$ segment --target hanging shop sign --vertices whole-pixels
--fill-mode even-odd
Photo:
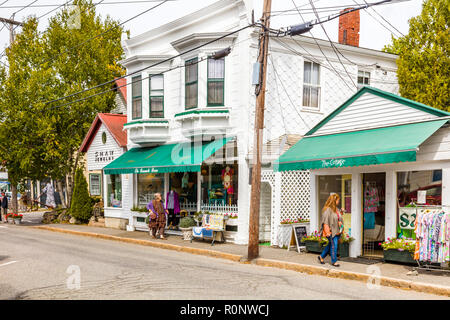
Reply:
[[[101,162],[110,162],[114,160],[115,159],[113,150],[110,150],[106,151],[96,151],[94,155],[94,160],[96,163]]]
[[[400,207],[399,210],[399,225],[401,229],[413,229],[416,227],[414,226],[417,214],[417,208],[407,207]]]

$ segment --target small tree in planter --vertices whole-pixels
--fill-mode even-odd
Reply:
[[[192,240],[193,238],[192,228],[197,225],[196,224],[195,220],[191,217],[183,217],[180,221],[179,227],[182,232],[183,232],[183,240]]]
[[[72,199],[70,210],[70,215],[79,221],[86,223],[88,222],[92,215],[93,205],[92,201],[89,195],[87,183],[85,177],[81,168],[78,168],[75,177],[75,186]]]

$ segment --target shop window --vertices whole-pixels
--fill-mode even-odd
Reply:
[[[138,119],[142,118],[142,81],[141,76],[137,76],[132,78],[132,119]]]
[[[89,177],[89,181],[90,195],[93,196],[100,196],[101,194],[101,175],[99,174],[90,174]]]
[[[120,208],[122,207],[122,190],[121,175],[106,175],[107,189],[107,207]]]
[[[341,200],[338,208],[342,208],[345,212],[343,215],[344,228],[344,232],[350,234],[351,236],[351,175],[335,175],[331,176],[319,176],[319,208],[318,206],[319,214],[319,226],[322,216],[322,210],[329,196],[333,193],[339,194]]]
[[[305,61],[304,64],[303,90],[303,106],[315,108],[319,108],[320,94],[320,65],[316,63]]]
[[[165,204],[164,183],[164,173],[151,173],[149,174],[137,174],[138,203],[136,204],[140,207],[145,206],[152,200],[153,200],[156,193],[160,193]]]
[[[150,118],[164,118],[164,75],[152,75],[149,81],[150,97],[149,102],[150,100]]]
[[[197,172],[175,172],[170,174],[169,191],[175,191],[179,196],[179,201],[182,207],[184,205],[197,203]]]
[[[414,229],[414,225],[416,214],[414,211],[414,207],[419,206],[435,206],[439,208],[442,204],[442,170],[430,170],[426,171],[419,171],[397,172],[397,180],[398,184],[397,189],[399,209],[398,216],[398,223],[397,228],[398,236],[404,236],[408,238],[415,238]]]
[[[357,86],[358,90],[364,86],[366,86],[370,85],[370,72],[364,71],[359,70],[358,73],[358,77]]]
[[[216,60],[214,59],[208,59],[208,69],[207,92],[207,97],[208,101],[207,102],[208,106],[224,106],[224,82],[225,62],[224,58]]]
[[[236,162],[233,164],[218,164],[204,165],[201,170],[202,178],[202,195],[203,203],[207,205],[237,205],[238,197],[238,166]]]
[[[196,108],[198,103],[198,60],[199,59],[196,58],[186,61],[185,68],[185,108],[188,109]]]

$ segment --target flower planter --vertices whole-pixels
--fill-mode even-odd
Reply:
[[[231,218],[227,220],[226,223],[227,225],[232,226],[237,226],[238,224],[238,219],[233,218],[232,220]]]
[[[193,233],[192,229],[194,228],[190,227],[188,228],[178,228],[182,231],[183,235],[183,240],[189,241],[193,239]]]
[[[383,250],[384,260],[387,261],[404,263],[411,264],[416,264],[416,262],[413,258],[413,254],[410,252],[406,250],[402,251],[400,251],[396,249],[389,249],[387,250]]]
[[[342,258],[349,257],[349,243],[347,242],[343,243],[339,243],[338,246],[338,255]]]
[[[322,252],[324,248],[320,242],[316,241],[307,240],[305,241],[304,241],[307,252],[319,253],[323,253]]]
[[[21,224],[21,219],[14,219],[14,224],[18,225]]]
[[[14,219],[12,218],[7,218],[8,223],[10,224],[14,224]]]

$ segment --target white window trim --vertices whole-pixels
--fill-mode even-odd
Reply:
[[[301,111],[317,113],[324,114],[321,112],[321,108],[322,102],[321,104],[322,96],[322,68],[320,63],[318,63],[305,59],[303,61],[302,77],[301,98]],[[314,87],[319,88],[318,106],[317,107],[307,106],[303,105],[303,93],[305,84]],[[311,63],[311,68],[314,64],[319,65],[319,84],[317,85],[315,84],[305,83],[304,74],[304,70],[305,62],[307,62]]]

